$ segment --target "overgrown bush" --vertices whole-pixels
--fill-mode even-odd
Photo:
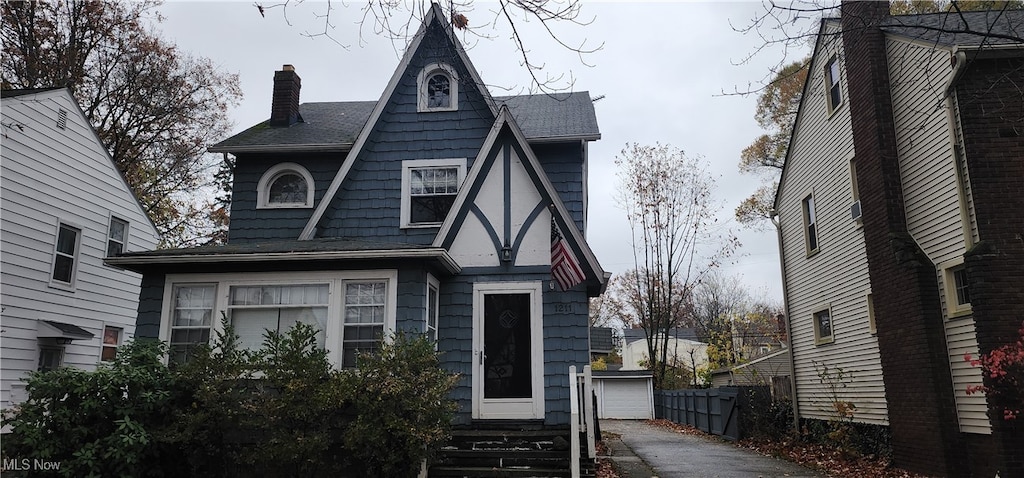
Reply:
[[[159,360],[165,349],[158,343],[137,341],[122,346],[113,362],[100,364],[94,372],[68,368],[31,374],[26,387],[29,399],[4,413],[3,424],[12,428],[2,439],[2,455],[5,460],[34,460],[59,464],[56,472],[59,476],[84,477],[151,476],[148,472],[159,459],[155,438],[156,431],[167,424],[168,410],[173,402],[174,376]]]
[[[263,350],[252,352],[239,349],[231,327],[217,337],[211,347],[200,347],[189,362],[171,370],[160,361],[165,349],[157,344],[132,343],[122,347],[116,360],[92,373],[70,368],[34,374],[27,385],[30,399],[3,418],[13,431],[3,439],[4,459],[30,458],[60,463],[61,476],[185,476],[208,477],[237,476],[416,476],[422,461],[447,440],[455,403],[446,398],[457,378],[440,369],[433,343],[423,337],[399,333],[377,353],[360,356],[358,370],[333,370],[325,351],[316,346],[316,330],[302,323],[284,334],[268,333]]]
[[[361,355],[358,359],[358,371],[341,372],[357,416],[345,433],[345,447],[353,461],[363,471],[359,476],[374,477],[416,476],[424,459],[428,459],[449,438],[450,424],[457,405],[446,398],[458,378],[440,369],[433,343],[421,336],[409,335],[399,332],[390,343],[383,344],[377,353]]]

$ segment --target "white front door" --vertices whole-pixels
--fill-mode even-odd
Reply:
[[[543,360],[543,334],[542,282],[532,282],[499,282],[474,284],[474,337],[473,342],[474,356],[473,377],[473,417],[480,419],[544,419]]]

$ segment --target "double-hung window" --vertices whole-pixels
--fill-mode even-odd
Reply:
[[[971,299],[971,292],[968,274],[962,258],[958,258],[940,265],[940,267],[943,272],[943,278],[945,293],[945,301],[947,318],[955,318],[968,315],[972,312]]]
[[[357,356],[362,353],[371,353],[377,350],[384,337],[386,325],[386,281],[345,281],[342,368],[357,367]]]
[[[837,56],[833,56],[826,64],[825,69],[825,84],[828,91],[828,109],[829,113],[834,111],[842,104],[842,98],[840,78],[840,65]]]
[[[401,219],[403,227],[436,226],[443,222],[454,203],[465,176],[466,159],[444,159],[442,160],[412,160],[403,162]]]
[[[428,275],[425,314],[426,312],[425,323],[425,331],[427,338],[434,342],[436,347],[438,336],[439,308],[439,282],[431,276]]]
[[[73,286],[77,267],[77,262],[81,239],[81,229],[72,226],[61,222],[58,227],[57,236],[54,251],[52,265],[51,284],[67,286]]]
[[[208,344],[213,326],[213,319],[215,304],[216,285],[212,284],[186,284],[173,287],[170,322],[169,347],[170,360],[175,363],[184,363],[191,355],[197,346]]]
[[[803,216],[805,231],[805,239],[806,253],[809,256],[817,252],[819,248],[818,242],[816,217],[815,208],[815,204],[813,195],[808,195],[802,201]]]
[[[105,325],[103,334],[101,352],[101,361],[112,361],[115,359],[118,348],[121,344],[123,339],[123,329],[118,327],[106,326]]]
[[[128,222],[111,216],[108,233],[106,256],[111,257],[116,256],[125,252],[128,235]]]
[[[833,323],[831,313],[829,308],[825,308],[813,313],[813,323],[815,335],[815,343],[818,344],[829,343],[833,342],[834,337],[833,332]]]

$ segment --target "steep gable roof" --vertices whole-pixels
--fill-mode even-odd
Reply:
[[[248,152],[333,151],[347,151],[351,149],[378,104],[373,101],[350,101],[346,102],[313,102],[300,105],[300,111],[304,121],[287,128],[273,128],[265,121],[210,147],[211,152],[243,153]],[[581,92],[493,97],[495,104],[508,106],[513,116],[522,127],[525,136],[532,142],[568,140],[594,140],[601,139],[593,104],[587,91]]]
[[[502,106],[496,119],[471,169],[433,243],[435,247],[450,247],[459,231],[462,219],[469,213],[468,209],[473,205],[474,196],[480,189],[482,184],[486,179],[485,169],[488,164],[487,158],[493,155],[494,148],[501,147],[498,139],[504,135],[510,134],[531,179],[544,200],[549,203],[552,215],[559,228],[568,241],[569,245],[589,279],[602,286],[608,281],[605,273],[571,216],[515,121],[508,107]]]
[[[444,37],[470,75],[469,83],[476,86],[492,114],[496,115],[497,111],[489,92],[483,86],[482,79],[469,60],[461,44],[454,35],[451,25],[444,21],[444,17],[439,5],[435,3],[428,12],[388,84],[353,144],[350,153],[300,234],[299,239],[306,240],[314,237],[317,226],[337,194],[338,190],[348,174],[374,129],[389,100],[394,94],[396,89],[418,51],[431,26],[436,25],[443,31]]]
[[[18,89],[0,90],[0,96],[8,101],[30,101],[63,96],[69,105],[73,107],[86,126],[89,133],[102,152],[105,159],[105,164],[111,176],[115,176],[119,179],[124,191],[130,198],[140,217],[144,218],[145,228],[159,241],[159,232],[155,224],[147,213],[141,202],[132,189],[122,171],[118,168],[107,147],[103,142],[95,128],[89,122],[84,111],[68,87],[50,87],[48,88]]]

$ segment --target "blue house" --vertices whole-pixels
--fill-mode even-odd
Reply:
[[[374,350],[394,330],[416,331],[436,340],[444,368],[462,376],[452,395],[460,406],[455,425],[528,421],[540,427],[563,428],[570,422],[569,367],[589,365],[588,298],[600,294],[608,277],[583,238],[586,225],[588,143],[601,138],[589,93],[492,97],[437,6],[433,5],[380,98],[374,101],[299,104],[300,78],[290,65],[275,73],[272,118],[209,148],[236,156],[229,242],[222,246],[138,252],[108,259],[109,264],[143,273],[136,335],[169,341],[172,360],[187,360],[191,349],[215,336],[223,312],[229,319],[245,346],[258,347],[265,329],[284,331],[297,322],[312,324],[320,330],[319,340],[337,367],[354,367],[357,353]]]

